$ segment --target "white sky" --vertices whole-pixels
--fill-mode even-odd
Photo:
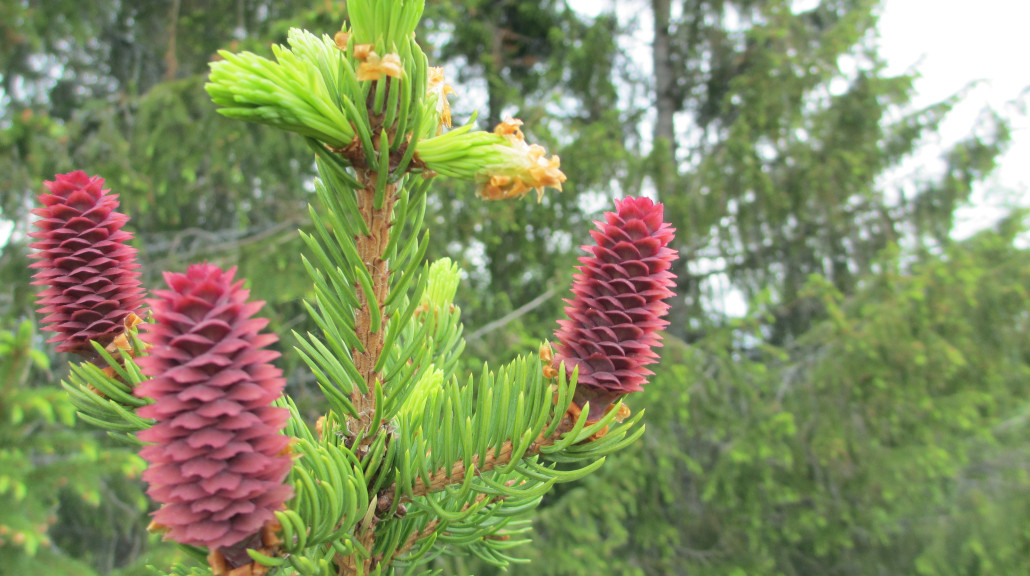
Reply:
[[[1012,104],[1030,84],[1030,36],[1025,28],[1030,21],[1030,2],[1023,0],[886,0],[879,24],[881,55],[888,61],[888,73],[918,72],[917,93],[912,104],[922,107],[945,98],[961,90],[972,81],[981,81],[966,96],[942,127],[939,136],[941,144],[952,143],[968,135],[980,111],[988,104],[1013,119],[1012,143],[994,176],[977,189],[974,200],[978,207],[962,211],[957,232],[961,236],[990,223],[998,212],[988,207],[1001,201],[1003,191],[1016,192],[1025,199],[1030,183],[1030,119]],[[936,158],[932,149],[913,161],[914,169],[933,168]]]

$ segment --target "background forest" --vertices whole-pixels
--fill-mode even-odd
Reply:
[[[559,153],[569,182],[541,202],[486,203],[475,197],[471,184],[438,183],[427,216],[436,224],[429,258],[451,257],[466,270],[459,293],[469,350],[483,360],[504,361],[552,334],[586,230],[613,198],[635,193],[656,196],[677,230],[678,290],[657,375],[631,406],[646,410],[647,432],[637,445],[611,457],[600,472],[547,496],[517,575],[974,575],[1030,573],[1030,271],[1024,213],[1015,209],[993,227],[958,242],[952,234],[956,210],[969,204],[972,187],[990,173],[1009,139],[1010,119],[986,109],[971,135],[945,151],[941,173],[906,179],[889,178],[937,129],[959,97],[920,110],[911,106],[913,76],[887,76],[876,42],[878,1],[823,0],[804,9],[787,0],[624,0],[635,9],[587,16],[559,0],[429,0],[420,36],[428,53],[457,83],[456,123],[480,109],[480,126],[492,126],[509,113],[525,120],[532,139]],[[144,285],[155,285],[160,273],[206,259],[221,266],[237,265],[279,335],[308,329],[302,300],[309,295],[296,230],[306,224],[315,165],[300,139],[218,116],[203,89],[209,63],[221,47],[269,55],[291,25],[332,34],[343,20],[342,2],[282,0],[6,0],[0,3],[0,360],[0,574],[142,574],[177,551],[146,533],[148,505],[138,481],[143,464],[133,452],[78,420],[58,384],[68,366],[36,333],[27,244],[33,203],[45,179],[78,168],[103,176],[122,202],[143,261]],[[290,394],[303,405],[313,381],[285,338],[283,363]],[[459,558],[442,558],[443,574],[491,574],[493,569]]]

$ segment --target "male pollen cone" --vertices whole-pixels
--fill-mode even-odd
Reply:
[[[98,176],[90,177],[82,170],[69,173],[56,175],[55,180],[44,182],[49,191],[38,197],[43,206],[31,212],[39,217],[34,223],[38,230],[29,235],[37,240],[29,246],[37,251],[30,256],[39,260],[29,266],[37,270],[32,284],[47,287],[38,295],[39,313],[43,315],[44,330],[58,333],[47,342],[58,342],[57,351],[77,353],[90,358],[94,353],[89,342],[94,339],[105,346],[124,331],[124,321],[130,313],[141,314],[142,295],[135,249],[126,243],[134,236],[122,228],[129,218],[118,211],[117,195],[103,189],[104,180]]]
[[[672,295],[674,274],[669,270],[678,253],[668,246],[676,231],[663,220],[663,205],[646,198],[630,197],[616,202],[616,212],[605,212],[604,221],[594,222],[598,229],[590,232],[596,244],[582,246],[590,255],[580,257],[572,288],[574,298],[565,300],[568,320],[559,320],[554,364],[564,363],[569,374],[578,366],[579,372],[575,401],[580,407],[590,401],[590,420],[600,419],[611,404],[625,394],[641,390],[651,372],[645,366],[656,362],[658,355],[653,349],[661,346],[659,331],[669,323],[662,318],[670,306],[663,301]]]
[[[142,448],[141,456],[150,463],[142,478],[149,484],[148,494],[163,506],[153,514],[154,523],[166,529],[166,538],[182,543],[214,549],[230,547],[258,533],[292,495],[292,487],[282,484],[290,469],[289,438],[280,434],[288,418],[288,410],[271,406],[286,385],[279,369],[269,363],[280,354],[263,348],[277,341],[275,334],[259,334],[269,321],[252,317],[265,303],[247,301],[250,292],[242,287],[243,281],[233,282],[235,268],[225,272],[212,263],[189,266],[185,274],[167,273],[163,276],[171,289],[155,291],[156,298],[149,301],[156,324],[149,324],[142,340],[150,344],[149,356],[137,360],[144,373],[151,378],[136,388],[136,395],[155,400],[137,411],[141,417],[156,419],[156,425],[137,434],[141,440],[154,444]]]

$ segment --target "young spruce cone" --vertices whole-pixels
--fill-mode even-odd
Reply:
[[[662,319],[669,307],[663,300],[671,296],[674,276],[670,269],[677,252],[667,246],[674,236],[674,229],[663,221],[663,207],[647,198],[631,198],[616,202],[617,212],[606,212],[604,222],[594,222],[598,229],[590,232],[597,245],[582,247],[591,254],[580,258],[572,288],[574,299],[565,299],[568,320],[560,320],[554,362],[565,364],[568,373],[578,366],[579,372],[575,401],[580,407],[590,401],[590,420],[599,419],[611,404],[625,394],[641,390],[651,372],[644,367],[658,360],[653,348],[661,346],[659,331],[669,323]]]
[[[167,530],[166,537],[181,543],[217,549],[231,547],[257,534],[292,495],[292,487],[282,484],[291,466],[287,437],[279,434],[288,419],[288,410],[269,405],[280,396],[285,383],[280,370],[269,363],[280,354],[263,348],[278,340],[274,334],[258,334],[268,320],[252,317],[264,302],[246,302],[250,292],[242,288],[242,281],[233,283],[234,269],[225,272],[211,264],[191,265],[184,274],[164,273],[171,290],[155,291],[156,299],[149,300],[156,322],[142,338],[151,345],[149,356],[137,360],[146,375],[152,378],[135,389],[137,395],[152,398],[155,402],[138,410],[140,416],[157,420],[153,427],[138,434],[140,439],[153,444],[141,450],[141,456],[151,464],[142,476],[149,485],[148,494],[163,506],[154,513],[154,524]]]
[[[103,189],[104,180],[99,177],[89,177],[84,171],[56,175],[54,182],[44,182],[50,192],[40,195],[39,199],[43,206],[32,211],[40,218],[34,223],[39,230],[29,235],[37,240],[30,246],[38,251],[31,256],[39,260],[30,266],[38,270],[33,284],[47,287],[38,295],[39,313],[43,315],[44,330],[57,332],[48,342],[58,342],[57,351],[77,353],[90,359],[95,353],[88,342],[95,340],[106,346],[124,331],[124,321],[130,313],[141,314],[142,295],[135,249],[126,243],[134,236],[122,228],[129,217],[116,211],[118,206],[117,195]]]

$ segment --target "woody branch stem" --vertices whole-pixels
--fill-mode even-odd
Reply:
[[[353,434],[370,430],[378,424],[371,421],[375,408],[375,384],[380,375],[374,370],[382,351],[387,317],[379,317],[380,329],[372,333],[372,315],[376,313],[382,314],[383,306],[389,291],[389,263],[383,260],[384,252],[389,241],[391,215],[396,198],[396,184],[388,184],[385,193],[385,200],[381,208],[376,209],[374,203],[378,174],[370,171],[364,171],[358,174],[363,188],[357,191],[357,203],[361,215],[368,227],[370,233],[356,238],[357,250],[372,279],[372,295],[366,294],[361,285],[355,286],[361,294],[362,303],[355,320],[356,334],[364,350],[352,349],[355,365],[369,391],[363,394],[356,388],[351,396],[359,417],[349,422],[349,431]],[[369,304],[370,297],[378,304],[374,307]]]
[[[463,482],[469,466],[475,469],[475,473],[479,475],[509,464],[513,456],[513,444],[509,441],[505,441],[499,450],[488,449],[485,458],[480,463],[478,455],[473,455],[471,464],[459,460],[449,471],[442,468],[430,475],[428,486],[424,483],[417,483],[413,488],[413,495],[417,497],[440,491],[448,486],[459,484]],[[528,458],[538,454],[542,448],[553,444],[564,434],[572,430],[575,424],[574,420],[567,415],[562,415],[562,422],[550,436],[538,438],[524,453],[523,458]]]

